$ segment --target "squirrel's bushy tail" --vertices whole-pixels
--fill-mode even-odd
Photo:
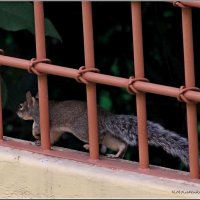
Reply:
[[[162,127],[161,125],[151,122],[148,121],[148,125],[147,126],[148,132],[149,144],[155,146],[160,147],[168,153],[172,155],[172,156],[179,157],[183,163],[187,166],[189,165],[189,158],[188,145],[188,141],[186,138],[182,137],[176,133],[172,131],[170,131]]]
[[[188,142],[186,138],[180,136],[176,133],[165,129],[160,125],[159,124],[148,121],[147,124],[148,136],[148,140],[149,144],[158,147],[160,147],[165,151],[173,156],[178,157],[180,158],[183,163],[187,166],[189,165],[188,144]],[[126,115],[113,115],[109,117],[109,120],[106,120],[106,128],[110,133],[111,134],[127,143],[128,144],[132,146],[136,145],[138,140],[137,133],[137,118],[136,116]]]

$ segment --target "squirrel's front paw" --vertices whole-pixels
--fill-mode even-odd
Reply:
[[[41,146],[41,140],[37,140],[33,142],[33,145],[37,146]]]
[[[112,158],[118,158],[118,156],[114,154],[106,154],[107,157]]]
[[[84,149],[89,150],[89,144],[85,144],[84,146],[83,144],[83,148],[86,148]]]

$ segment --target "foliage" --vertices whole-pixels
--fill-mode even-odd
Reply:
[[[26,30],[32,34],[36,33],[34,31],[34,23],[33,4],[28,2],[0,2],[0,28],[7,31],[6,35],[5,40],[2,44],[6,44],[2,46],[15,46],[16,44],[15,37],[16,33],[14,32],[19,31],[21,31]],[[3,89],[3,106],[4,108],[6,101],[7,103],[7,92],[8,94],[7,88],[9,88],[10,90],[11,84],[13,85],[13,82],[18,82],[19,79],[25,74],[21,71],[19,72],[14,70],[6,69],[2,75],[1,80],[2,85]],[[49,19],[45,18],[45,35],[56,39],[59,41],[63,41],[62,40],[59,34]],[[29,79],[22,83],[24,85],[28,85]],[[10,79],[10,81],[5,84],[4,78],[6,80]],[[12,102],[8,101],[12,109]],[[15,93],[12,89],[11,91]],[[15,96],[18,97],[18,95]],[[18,85],[17,83],[16,86]]]
[[[27,30],[31,33],[34,34],[34,21],[33,4],[28,2],[11,2],[13,3],[7,2],[0,2],[0,28],[1,28],[8,31],[14,31]],[[59,34],[51,22],[47,19],[45,19],[45,31],[46,36],[49,36],[57,39],[61,41],[63,41],[62,40]]]

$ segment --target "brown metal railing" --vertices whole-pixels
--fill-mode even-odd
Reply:
[[[132,20],[133,40],[134,63],[135,69],[135,78],[143,78],[144,76],[144,65],[143,48],[142,29],[141,4],[138,2],[132,2],[131,5]],[[143,168],[147,168],[149,164],[148,151],[148,143],[147,126],[146,105],[146,100],[145,93],[140,92],[136,94],[137,119],[138,117],[138,135],[139,155],[140,167]]]
[[[88,126],[89,133],[90,155],[91,159],[98,159],[99,157],[98,133],[97,122],[97,115],[96,94],[96,84],[91,82],[86,85],[87,93],[87,98],[88,116],[88,120],[89,128]],[[84,43],[85,61],[85,65],[87,69],[90,69],[95,67],[94,49],[93,38],[92,12],[91,3],[91,2],[86,1],[84,2],[83,0],[82,5],[82,11],[83,27]]]
[[[194,64],[193,45],[192,24],[192,12],[191,8],[182,8],[182,17],[183,37],[184,58],[185,68],[185,86],[189,88],[190,87],[194,87],[195,85],[195,79]],[[197,121],[197,115],[196,104],[190,102],[186,104],[187,112],[187,121],[188,131],[189,149],[189,153],[190,167],[191,177],[195,178],[199,176],[198,151],[198,142]]]
[[[31,61],[7,56],[0,54],[0,64],[3,65],[22,69],[30,71],[38,75],[38,83],[41,129],[41,138],[42,148],[28,145],[20,145],[16,142],[3,141],[2,109],[0,100],[0,135],[1,145],[24,149],[44,154],[78,160],[84,162],[94,162],[99,165],[115,168],[120,167],[145,173],[157,175],[163,173],[167,177],[173,177],[175,176],[180,178],[181,174],[169,172],[153,168],[149,168],[148,145],[146,106],[146,100],[145,93],[151,93],[178,98],[178,100],[185,101],[187,108],[187,117],[188,133],[189,151],[190,173],[191,179],[199,178],[198,147],[197,120],[196,102],[200,102],[200,92],[196,90],[195,86],[194,71],[193,44],[191,10],[188,6],[193,6],[200,7],[200,3],[196,2],[174,2],[174,6],[180,6],[182,10],[183,37],[185,72],[185,86],[178,88],[151,83],[145,78],[144,71],[144,64],[142,34],[141,2],[132,2],[131,5],[134,55],[135,77],[125,78],[118,77],[97,73],[98,71],[95,67],[94,49],[93,40],[92,13],[91,2],[85,1],[82,4],[83,34],[84,38],[85,63],[85,67],[81,67],[79,70],[50,64],[46,58],[45,44],[44,25],[43,2],[34,2],[35,23],[36,43],[36,59]],[[97,123],[96,88],[96,84],[104,84],[127,89],[132,92],[136,93],[136,97],[138,124],[139,156],[139,168],[135,168],[134,165],[106,159],[99,160],[98,130]],[[76,79],[86,84],[89,127],[90,160],[84,159],[79,155],[57,151],[51,151],[49,128],[48,95],[47,74],[49,74]],[[181,179],[188,179],[182,176]],[[141,169],[149,169],[145,171]]]
[[[41,137],[41,144],[43,149],[45,150],[49,150],[50,148],[50,130],[49,126],[48,99],[48,93],[47,76],[46,74],[42,74],[38,76],[38,85],[39,103],[40,117]],[[38,60],[46,58],[45,34],[44,25],[44,16],[43,3],[39,2],[34,2],[34,9],[35,27],[36,47],[36,60]]]

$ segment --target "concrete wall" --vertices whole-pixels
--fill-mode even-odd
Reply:
[[[114,170],[69,160],[57,158],[15,149],[0,146],[0,198],[196,198],[200,198],[200,184],[183,181],[171,180],[164,178],[160,178],[142,174],[120,170]],[[188,193],[187,195],[180,192]]]

